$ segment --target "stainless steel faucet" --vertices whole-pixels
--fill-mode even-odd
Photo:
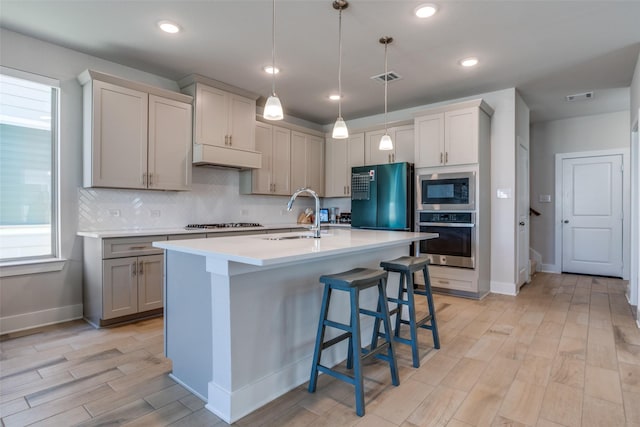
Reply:
[[[314,226],[310,227],[314,234],[314,238],[321,238],[320,229],[320,203],[318,194],[310,188],[300,188],[294,192],[289,201],[287,206],[287,210],[291,211],[294,202],[298,195],[305,192],[311,194],[315,199],[315,209]]]

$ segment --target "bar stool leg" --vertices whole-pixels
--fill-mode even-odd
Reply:
[[[423,274],[425,285],[425,290],[429,311],[431,318],[431,327],[434,343],[435,349],[440,349],[440,344],[436,318],[432,292],[431,287],[430,278],[427,267],[426,265],[423,269]]]
[[[331,289],[329,285],[325,285],[319,318],[318,330],[317,330],[311,374],[308,391],[313,393],[316,390],[318,374],[318,365],[320,364],[321,348],[324,341],[325,327],[325,321],[328,315],[329,301],[331,294]]]
[[[408,303],[409,319],[412,354],[413,366],[418,369],[420,365],[417,334],[416,315],[413,276],[410,270],[406,273],[403,273],[402,276],[407,276],[406,281],[407,285]]]
[[[397,361],[395,355],[395,347],[391,332],[391,325],[388,307],[386,297],[386,280],[382,278],[378,284],[379,296],[379,304],[381,307],[381,311],[383,315],[386,341],[388,342],[388,348],[387,355],[388,355],[392,381],[393,386],[399,386],[399,378],[397,365]]]
[[[351,345],[349,352],[352,357],[354,373],[355,396],[356,406],[356,412],[358,416],[364,416],[364,391],[361,358],[360,318],[360,313],[358,304],[359,298],[359,289],[356,287],[350,290],[351,320]]]
[[[402,304],[399,302],[404,300],[405,287],[406,283],[405,281],[404,274],[400,273],[399,275],[398,301],[396,305],[396,312],[397,310],[395,321],[396,327],[394,333],[394,337],[399,337],[401,324],[402,324]]]

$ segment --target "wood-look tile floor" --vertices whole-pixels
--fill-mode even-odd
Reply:
[[[625,297],[625,281],[595,277],[538,273],[517,297],[491,295],[480,301],[435,295],[442,349],[433,351],[430,331],[420,330],[422,364],[419,369],[412,368],[408,346],[398,345],[401,385],[392,387],[387,364],[373,361],[365,367],[366,415],[361,418],[355,415],[353,386],[321,375],[317,392],[309,395],[304,384],[237,422],[238,426],[473,426],[640,426],[640,333]],[[226,424],[204,408],[204,403],[168,377],[172,363],[163,357],[162,318],[157,318],[119,327],[97,330],[80,320],[3,337],[0,344],[0,415],[4,426],[95,426],[128,425],[151,426],[220,426]]]

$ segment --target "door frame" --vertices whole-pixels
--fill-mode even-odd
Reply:
[[[622,245],[623,279],[629,280],[630,235],[629,231],[630,223],[630,180],[629,176],[630,168],[630,152],[629,148],[618,148],[614,149],[566,153],[557,153],[555,156],[555,216],[554,220],[555,224],[555,242],[554,246],[555,250],[555,269],[557,273],[562,273],[562,226],[563,204],[562,200],[563,186],[563,160],[570,159],[617,155],[622,155],[623,175],[622,179],[623,185],[622,191],[623,227]]]

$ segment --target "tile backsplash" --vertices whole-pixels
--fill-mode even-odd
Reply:
[[[265,224],[295,223],[299,213],[307,207],[314,207],[313,199],[301,197],[297,199],[292,212],[287,212],[286,205],[289,197],[277,196],[239,195],[239,170],[198,167],[193,167],[192,191],[179,192],[167,191],[79,188],[79,231],[98,231],[128,229],[146,229],[183,227],[187,224],[195,223],[242,222],[257,222]]]

